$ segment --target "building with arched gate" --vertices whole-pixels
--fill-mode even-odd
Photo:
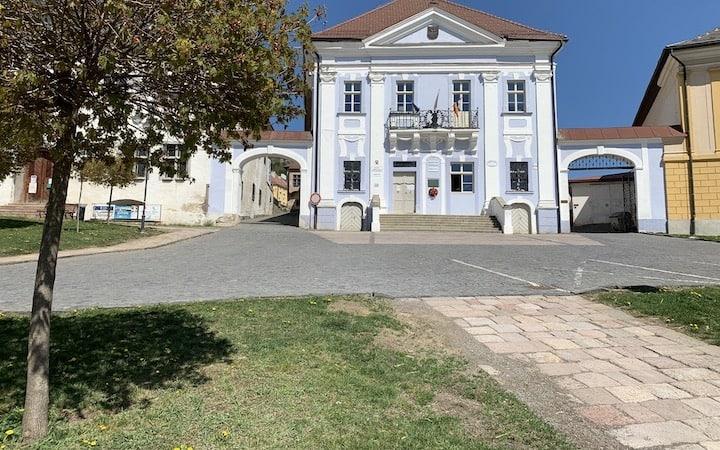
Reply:
[[[682,142],[683,134],[669,127],[630,127],[626,128],[560,129],[558,153],[558,183],[560,203],[560,223],[562,232],[579,231],[636,231],[654,233],[667,233],[667,216],[663,162],[664,146]]]

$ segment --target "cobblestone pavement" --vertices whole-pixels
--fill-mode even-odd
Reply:
[[[720,283],[720,244],[646,235],[572,235],[512,236],[465,233],[313,233],[282,225],[250,224],[227,229],[158,249],[68,258],[59,261],[54,306],[56,310],[93,307],[126,306],[246,297],[290,296],[316,294],[378,293],[392,297],[558,294],[580,293],[604,287],[650,285],[691,285]],[[29,310],[35,271],[34,262],[0,267],[0,311],[24,311]]]
[[[531,296],[518,297],[424,298],[425,303],[464,329],[468,336],[483,344],[492,352],[523,363],[529,363],[542,374],[553,380],[557,395],[567,397],[578,413],[601,430],[610,434],[622,445],[632,448],[664,447],[690,450],[697,449],[720,450],[720,347],[710,345],[647,320],[634,318],[619,310],[575,296]]]

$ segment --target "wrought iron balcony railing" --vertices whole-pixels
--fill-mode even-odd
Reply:
[[[427,110],[421,110],[413,112],[390,112],[387,123],[387,128],[391,130],[449,129],[477,129],[478,125],[479,111]]]

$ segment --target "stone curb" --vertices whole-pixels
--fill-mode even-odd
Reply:
[[[166,246],[183,241],[214,233],[218,229],[206,228],[163,228],[171,231],[155,236],[145,238],[141,238],[115,245],[106,247],[93,247],[81,249],[63,251],[59,252],[58,258],[60,259],[102,254],[146,250],[158,248]],[[0,258],[0,266],[20,264],[37,261],[39,255],[33,254],[27,254]]]

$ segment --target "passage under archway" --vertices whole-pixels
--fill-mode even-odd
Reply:
[[[573,231],[584,232],[633,232],[637,230],[637,201],[635,177],[635,166],[630,160],[616,155],[607,154],[586,156],[573,161],[569,166],[569,186],[572,205],[571,210],[571,222]]]

